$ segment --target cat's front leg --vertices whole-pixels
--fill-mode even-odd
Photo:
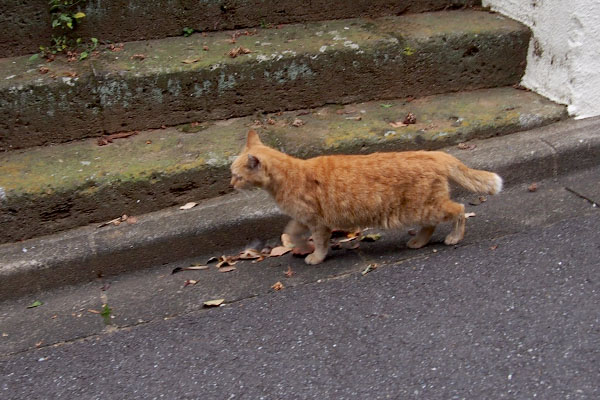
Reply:
[[[315,227],[310,227],[311,230],[313,241],[315,248],[314,252],[310,254],[305,258],[305,262],[310,265],[320,264],[326,257],[328,252],[329,246],[329,242],[331,235],[331,231],[328,227],[320,226]]]
[[[307,226],[294,219],[292,219],[286,226],[283,233],[288,235],[290,240],[294,247],[298,248],[302,252],[306,254],[312,250],[309,245],[306,237],[305,236],[309,229]]]

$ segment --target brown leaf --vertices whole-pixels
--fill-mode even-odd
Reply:
[[[464,214],[466,220],[467,219],[473,217],[477,216],[475,215],[477,214],[473,212],[469,212]]]
[[[234,48],[229,51],[228,55],[232,58],[234,58],[238,56],[243,54],[247,54],[252,53],[252,51],[246,48],[239,46],[241,47]],[[235,43],[235,39],[233,39],[232,43]]]
[[[216,266],[217,268],[228,267],[226,266],[231,266],[237,263],[238,257],[236,256],[221,256],[217,265]]]
[[[204,52],[205,51],[209,51],[209,47],[205,45],[203,47]]]
[[[110,50],[114,52],[119,52],[123,50],[124,48],[124,44],[122,43],[118,43],[116,44],[111,44],[108,46],[109,50]]]
[[[303,126],[305,123],[304,121],[298,118],[297,118],[292,122],[292,126],[297,127]]]
[[[412,113],[409,112],[406,116],[403,121],[404,124],[416,124],[416,116]]]
[[[232,266],[225,266],[227,267],[223,267],[219,268],[219,272],[226,273],[226,272],[230,272],[236,270],[236,267]]]
[[[269,255],[271,257],[278,257],[283,255],[293,250],[292,249],[292,248],[284,246],[279,246],[272,249]]]
[[[537,182],[536,184],[535,182],[531,184],[528,187],[528,191],[531,192],[536,192],[538,188]]]
[[[129,224],[134,224],[138,222],[137,218],[132,216],[129,216],[125,221]]]
[[[290,267],[289,265],[287,271],[284,272],[284,275],[288,278],[292,277],[294,275],[294,271],[291,269],[291,265]]]
[[[40,66],[38,70],[40,74],[45,74],[49,72],[49,68],[44,66]]]
[[[275,125],[276,121],[274,119],[270,118],[269,118],[266,120],[267,124],[271,125]]]
[[[152,144],[152,141],[151,140],[147,140],[146,143],[147,144]]]
[[[225,299],[214,299],[216,300],[205,301],[203,304],[204,307],[217,307],[224,303]]]
[[[373,264],[369,264],[361,273],[363,276],[372,271],[378,267],[378,264],[374,263]]]
[[[180,61],[185,64],[191,64],[196,62],[200,60],[200,58],[190,58]]]
[[[284,285],[279,281],[277,282],[271,286],[272,289],[276,291],[282,290],[284,287]]]
[[[403,122],[399,121],[395,121],[397,122],[390,122],[389,125],[394,128],[404,127],[408,125]]]
[[[457,147],[462,150],[472,150],[476,148],[477,147],[475,144],[463,143],[465,142],[457,144]]]
[[[211,267],[207,266],[209,265],[205,265],[196,264],[186,267],[176,267],[176,268],[172,270],[172,274],[187,270],[205,270]]]
[[[248,259],[257,259],[262,257],[262,253],[255,249],[250,248],[252,249],[247,249],[240,253],[239,255],[239,259],[247,260]]]
[[[197,282],[198,281],[189,279],[184,282],[184,287],[196,285],[194,284],[197,284]]]
[[[198,204],[194,202],[189,202],[184,205],[179,207],[181,211],[182,210],[187,210],[192,208],[196,206]]]
[[[138,60],[142,61],[143,60],[147,57],[143,54],[135,54],[131,56],[131,59]]]
[[[498,247],[497,243],[496,245],[491,246],[490,249],[491,250],[496,250]]]
[[[314,250],[314,246],[312,243],[308,243],[306,246],[302,247],[294,247],[292,250],[292,254],[295,256],[305,256],[312,253]]]
[[[487,198],[484,196],[479,196],[478,198],[470,201],[469,202],[470,205],[476,206],[487,201]]]
[[[378,240],[381,238],[381,234],[369,234],[367,235],[361,236],[360,239],[362,241],[369,242],[373,242]]]

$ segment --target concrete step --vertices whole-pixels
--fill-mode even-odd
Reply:
[[[401,99],[328,106],[307,110],[261,115],[147,131],[100,147],[94,138],[55,146],[39,147],[0,153],[0,243],[20,240],[115,218],[123,214],[136,215],[187,202],[218,196],[229,192],[229,166],[244,142],[246,133],[251,127],[259,132],[264,142],[295,156],[306,157],[331,153],[356,153],[385,150],[434,149],[473,139],[500,135],[541,126],[566,118],[565,107],[553,103],[533,93],[508,87],[425,97],[417,99]],[[410,111],[416,118],[416,124],[394,128],[389,124],[402,120]]]
[[[360,17],[375,17],[440,10],[481,4],[480,0],[363,0],[359,1],[327,0],[304,2],[296,0],[219,0],[175,2],[171,0],[129,0],[108,2],[92,1],[83,2],[79,8],[86,16],[73,34],[84,39],[94,37],[100,40],[118,42],[155,39],[182,35],[183,28],[192,28],[198,31],[213,31],[333,19]],[[52,37],[51,19],[47,0],[9,1],[0,6],[0,18],[3,28],[0,32],[0,57],[8,57],[38,52],[40,45],[49,45]]]
[[[114,132],[146,129],[249,115],[258,110],[268,112],[321,106],[330,103],[344,103],[427,95],[517,84],[524,70],[530,31],[522,25],[496,14],[468,10],[435,12],[385,18],[340,20],[285,26],[280,29],[259,29],[237,37],[232,44],[232,32],[219,32],[158,40],[127,43],[122,51],[105,51],[82,62],[32,62],[26,57],[0,59],[0,151],[62,142]],[[231,57],[229,52],[240,46],[252,52]]]

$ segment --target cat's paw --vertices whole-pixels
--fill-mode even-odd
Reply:
[[[455,245],[459,243],[462,239],[462,237],[455,235],[450,234],[445,238],[444,243],[447,245]]]
[[[316,255],[315,253],[310,253],[305,259],[306,264],[311,265],[315,265],[321,263],[325,258],[325,256]]]

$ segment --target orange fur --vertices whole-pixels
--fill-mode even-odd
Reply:
[[[501,190],[502,180],[497,174],[468,168],[457,159],[443,152],[429,151],[388,152],[365,155],[344,155],[322,156],[304,160],[292,157],[262,144],[256,132],[249,131],[245,148],[231,166],[232,176],[231,184],[237,189],[260,187],[270,193],[282,211],[293,218],[285,229],[297,246],[307,246],[303,235],[310,229],[316,250],[305,258],[308,264],[317,264],[323,261],[327,254],[332,229],[348,229],[370,227],[394,228],[417,225],[422,227],[418,234],[407,243],[410,248],[418,248],[427,244],[437,224],[447,221],[453,222],[453,230],[445,239],[445,244],[456,244],[463,238],[465,225],[464,206],[450,200],[449,179],[472,191],[494,194]]]

